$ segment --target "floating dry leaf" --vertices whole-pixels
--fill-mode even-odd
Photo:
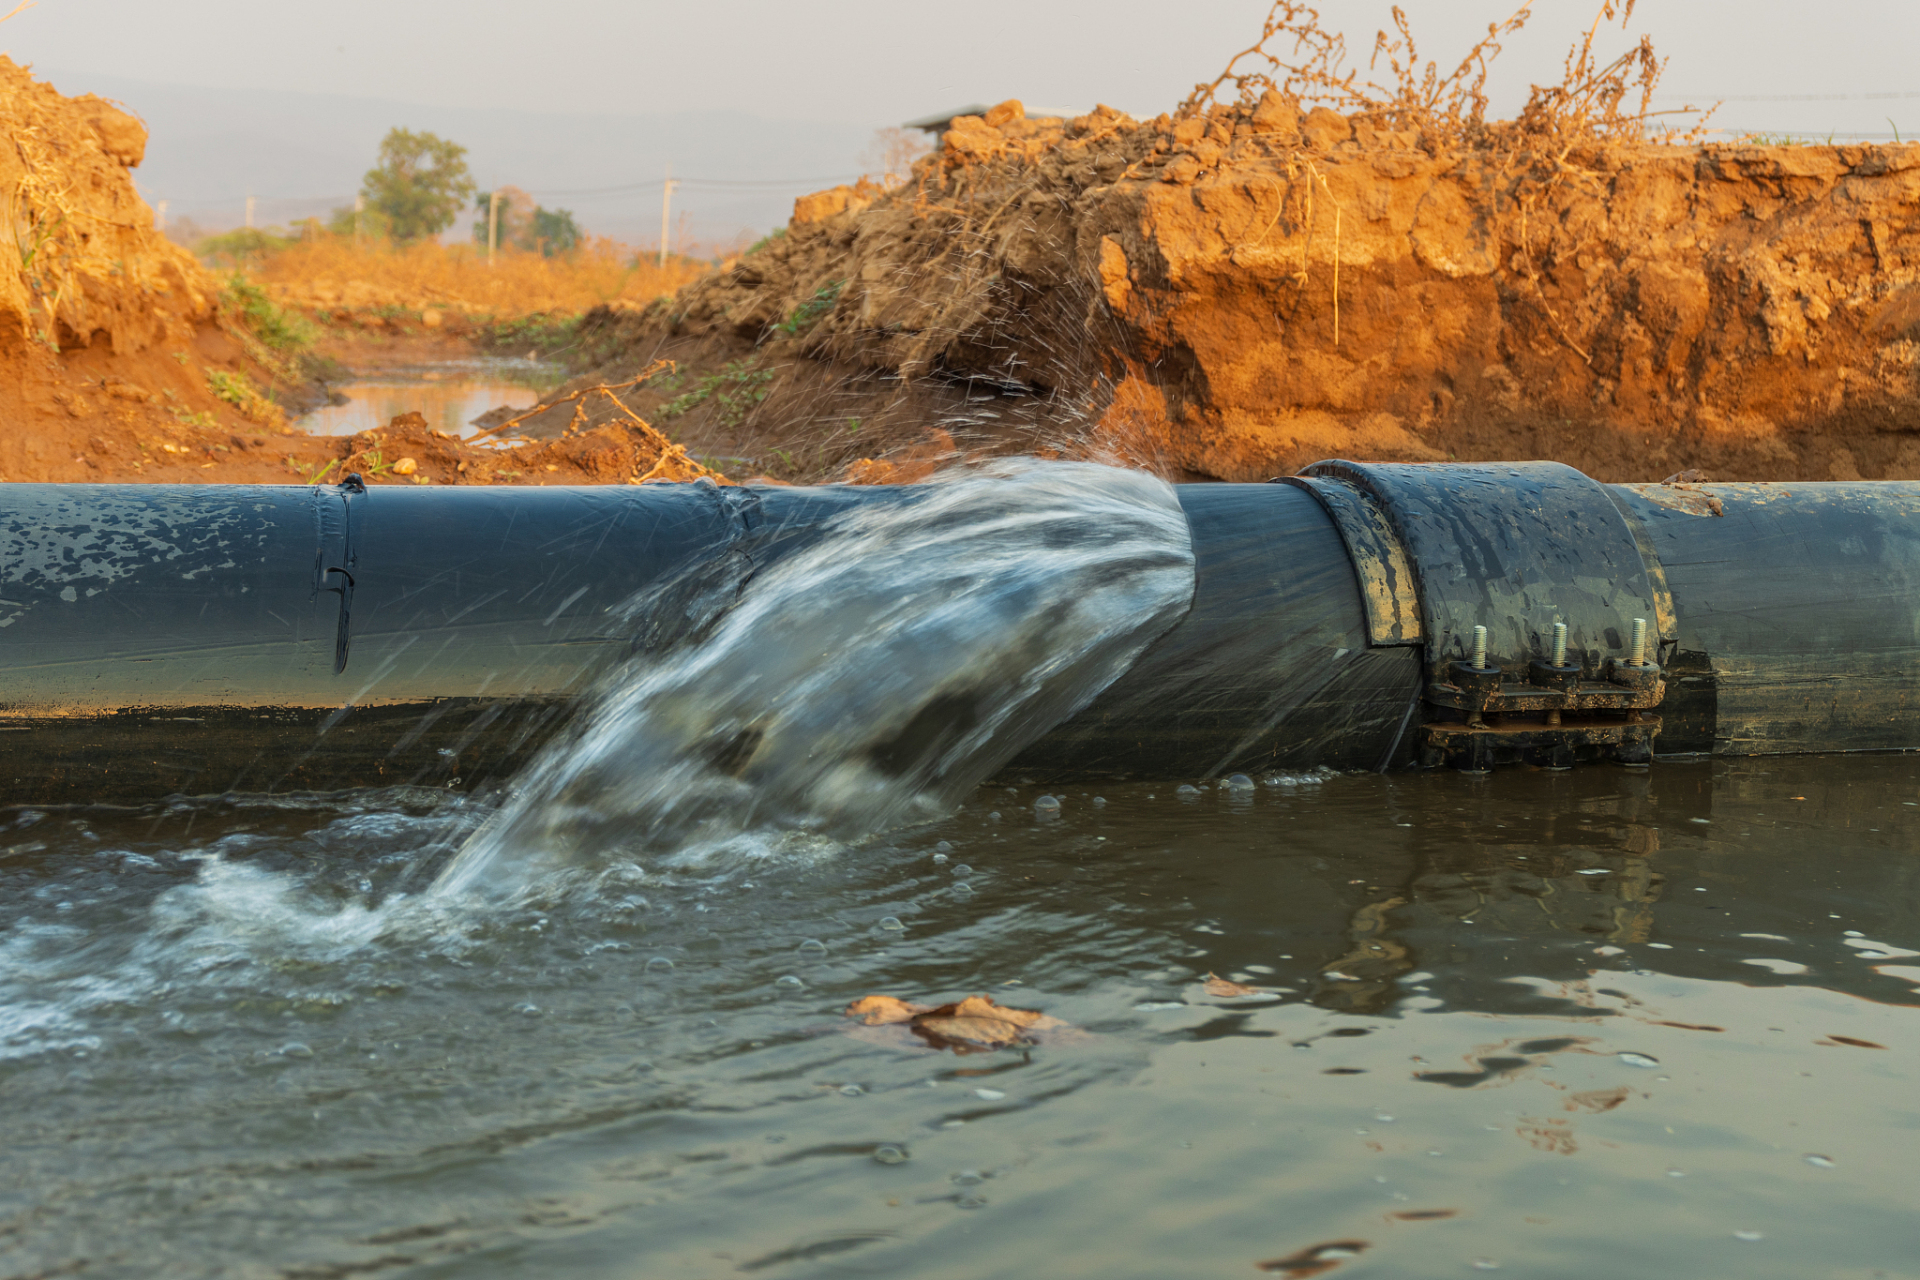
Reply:
[[[1369,1242],[1357,1240],[1340,1240],[1312,1246],[1287,1257],[1256,1263],[1256,1270],[1281,1273],[1295,1280],[1301,1280],[1332,1270],[1343,1261],[1356,1256],[1369,1247]]]
[[[1237,997],[1266,994],[1262,988],[1238,983],[1219,977],[1210,971],[1204,983],[1204,989],[1208,995],[1219,997]]]
[[[1453,1209],[1432,1209],[1430,1210],[1410,1210],[1394,1212],[1390,1216],[1396,1220],[1409,1222],[1430,1221],[1447,1219],[1457,1216],[1460,1211]]]
[[[1815,1042],[1824,1045],[1840,1045],[1863,1048],[1885,1050],[1887,1046],[1871,1041],[1838,1034],[1830,1034],[1826,1040]]]
[[[906,1023],[909,1029],[937,1048],[954,1048],[963,1052],[980,1048],[994,1049],[1034,1041],[1034,1033],[1067,1027],[1064,1022],[1039,1012],[1001,1006],[985,995],[970,996],[960,1001],[934,1007],[915,1004],[884,995],[872,995],[855,1002],[846,1009],[847,1016],[861,1019],[868,1026]]]
[[[1572,1094],[1563,1105],[1566,1111],[1585,1111],[1598,1113],[1612,1110],[1622,1105],[1632,1094],[1626,1086],[1613,1089],[1586,1091]]]
[[[886,995],[870,995],[854,1002],[845,1012],[847,1016],[861,1019],[865,1025],[874,1026],[908,1022],[917,1015],[928,1011],[929,1007],[910,1003]]]

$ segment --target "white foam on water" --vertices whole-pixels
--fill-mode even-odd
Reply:
[[[859,505],[834,518],[820,540],[759,571],[702,641],[678,651],[636,657],[601,682],[590,708],[530,766],[495,819],[470,839],[437,884],[441,893],[511,892],[540,870],[628,856],[668,866],[791,851],[829,853],[843,842],[947,812],[992,771],[1097,695],[1186,611],[1194,588],[1190,531],[1170,485],[1143,473],[1087,464],[1020,461],[968,471]]]

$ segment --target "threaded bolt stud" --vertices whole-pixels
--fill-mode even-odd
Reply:
[[[1475,670],[1483,670],[1487,668],[1487,649],[1488,635],[1487,628],[1481,624],[1474,627],[1471,665]]]
[[[1552,666],[1563,668],[1566,664],[1567,642],[1568,631],[1564,622],[1557,621],[1553,627]]]
[[[1644,665],[1645,659],[1646,631],[1646,622],[1644,618],[1635,618],[1633,622],[1631,648],[1631,664],[1636,666]]]

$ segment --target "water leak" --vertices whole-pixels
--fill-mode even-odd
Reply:
[[[550,386],[554,380],[552,367],[536,359],[475,358],[389,368],[332,388],[342,402],[323,406],[298,419],[298,428],[316,435],[349,435],[386,426],[395,417],[408,412],[422,412],[431,428],[466,438],[478,431],[473,420],[503,406],[531,407],[541,394],[535,389]]]
[[[1142,473],[1084,464],[1014,462],[952,475],[890,504],[861,504],[830,522],[819,541],[754,572],[737,592],[705,588],[689,641],[663,652],[644,652],[603,679],[593,708],[528,768],[503,811],[467,845],[441,880],[442,893],[510,890],[549,864],[595,864],[615,851],[644,853],[652,864],[692,865],[716,854],[833,853],[846,841],[947,813],[988,774],[1103,690],[1185,611],[1193,590],[1193,560],[1188,527],[1170,486]],[[676,581],[632,603],[636,627],[682,602],[688,592]]]
[[[1777,759],[1461,775],[1271,775],[1064,787],[990,776],[1021,740],[1086,699],[1179,611],[1192,566],[1163,486],[1054,466],[951,481],[887,512],[867,511],[768,569],[672,596],[685,627],[608,676],[593,710],[500,798],[410,788],[0,813],[0,1275],[855,1276],[1350,1274],[1413,1280],[1483,1269],[1554,1278],[1910,1276],[1920,1249],[1909,1135],[1920,1116],[1920,762],[1909,756]],[[1049,1030],[994,1047],[845,1018],[851,1001],[889,995],[928,1012],[981,995]]]

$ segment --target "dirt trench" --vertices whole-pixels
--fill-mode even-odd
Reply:
[[[952,453],[1034,452],[1114,458],[1186,479],[1261,480],[1324,457],[1396,460],[1557,458],[1605,480],[1654,480],[1688,468],[1738,479],[1920,478],[1920,146],[1763,146],[1572,142],[1550,149],[1489,135],[1476,147],[1296,105],[1270,92],[1258,102],[1142,122],[1105,107],[1076,120],[1029,119],[1015,102],[958,122],[905,186],[840,188],[801,199],[785,233],[654,307],[592,312],[582,340],[605,355],[574,386],[622,376],[663,354],[684,367],[636,406],[693,450],[786,479],[911,479]]]

